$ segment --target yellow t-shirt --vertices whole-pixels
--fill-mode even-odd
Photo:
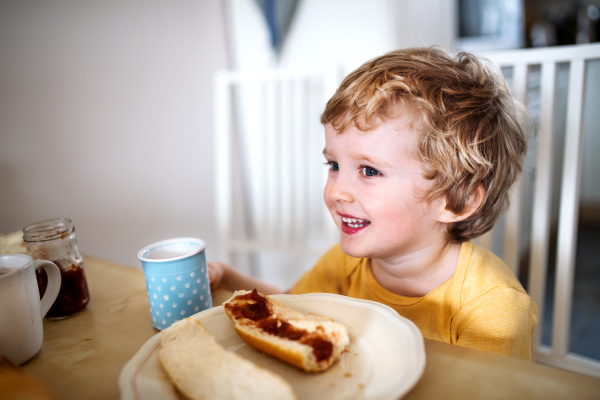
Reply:
[[[422,297],[406,297],[389,292],[378,283],[372,274],[369,258],[353,258],[343,253],[339,244],[330,249],[291,289],[292,294],[311,293],[332,293],[379,302],[388,305],[417,325],[425,338],[529,360],[533,360],[533,336],[538,314],[537,307],[509,268],[494,254],[470,242],[462,243],[458,264],[453,277]]]

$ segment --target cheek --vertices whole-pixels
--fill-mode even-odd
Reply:
[[[323,196],[325,203],[328,208],[331,208],[333,202],[330,195],[329,196],[331,185],[331,180],[329,177],[328,179],[323,192]]]
[[[419,202],[414,198],[409,188],[389,188],[379,193],[369,193],[368,200],[364,202],[365,212],[378,220],[380,225],[390,232],[400,232],[415,229],[425,212],[424,203]]]

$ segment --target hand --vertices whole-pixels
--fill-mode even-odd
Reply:
[[[265,283],[255,278],[243,274],[239,272],[232,267],[225,263],[217,261],[207,262],[209,279],[211,288],[211,290],[222,289],[228,290],[233,292],[240,289],[251,290],[255,288],[262,294],[269,294],[284,293],[281,289],[270,284]]]
[[[216,289],[220,287],[225,273],[225,270],[228,266],[224,263],[216,261],[209,261],[207,263],[209,280],[210,284],[212,290]]]

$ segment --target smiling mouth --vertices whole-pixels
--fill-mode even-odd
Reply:
[[[342,217],[342,220],[344,224],[351,228],[355,229],[362,228],[370,224],[370,221],[365,219],[361,219],[353,218]]]

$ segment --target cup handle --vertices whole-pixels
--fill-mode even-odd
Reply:
[[[46,290],[41,302],[40,308],[41,312],[41,316],[43,319],[56,299],[60,290],[62,278],[58,266],[51,261],[41,260],[34,260],[34,268],[43,267],[46,272],[48,278],[48,282]]]

